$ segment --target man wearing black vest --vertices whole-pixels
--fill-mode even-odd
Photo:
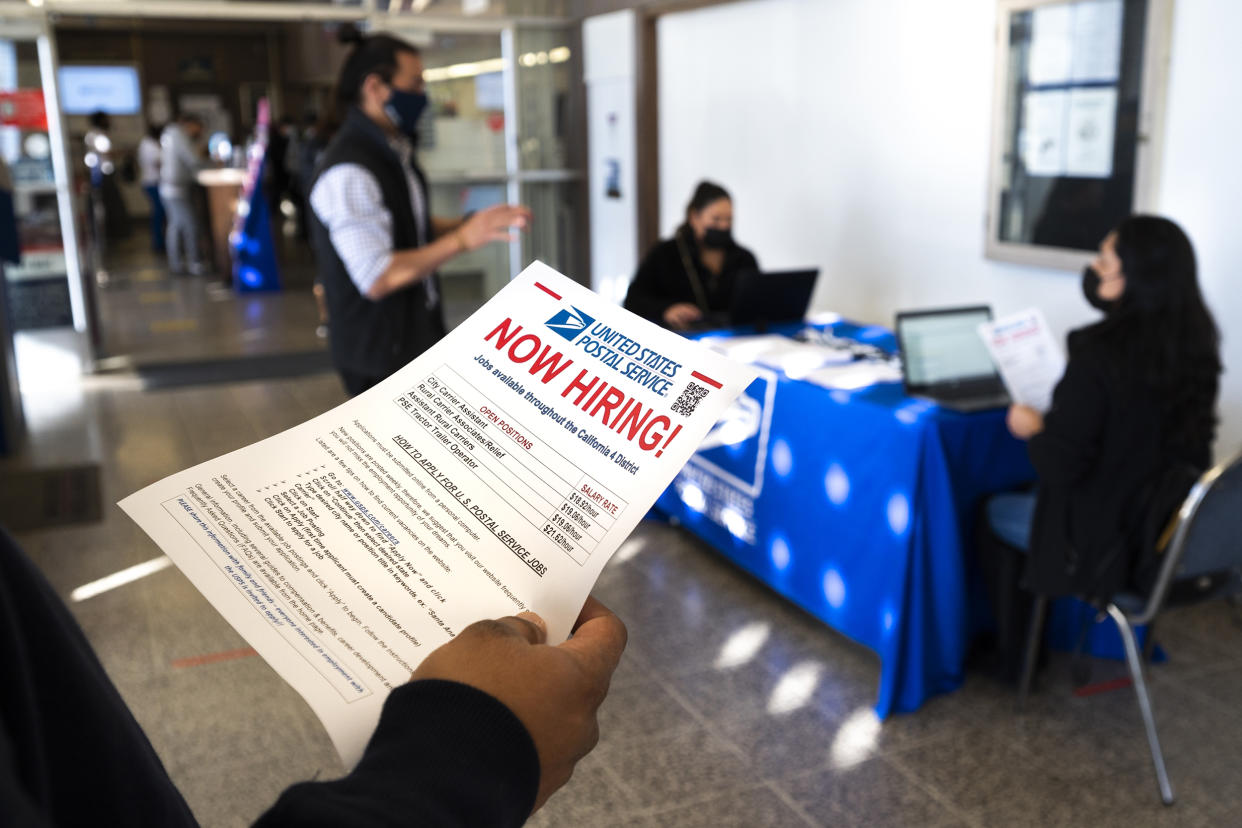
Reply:
[[[410,44],[385,34],[364,38],[350,27],[342,27],[342,40],[354,44],[341,71],[337,90],[338,104],[345,113],[344,123],[323,154],[310,193],[312,239],[329,312],[331,355],[349,395],[357,395],[390,376],[446,334],[435,270],[452,257],[495,241],[510,241],[512,228],[525,228],[531,217],[526,207],[498,205],[476,212],[464,221],[438,219],[430,215],[426,178],[414,159],[412,136],[426,102],[421,54]]]

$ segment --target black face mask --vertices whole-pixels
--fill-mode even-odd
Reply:
[[[1092,307],[1105,313],[1111,312],[1116,306],[1116,300],[1107,300],[1100,298],[1099,293],[1101,278],[1094,268],[1089,265],[1084,269],[1082,276],[1082,289],[1085,299]]]
[[[706,228],[702,242],[703,246],[710,249],[723,249],[732,245],[731,231],[726,229],[710,228]]]
[[[404,90],[393,88],[391,97],[384,106],[385,112],[398,130],[409,137],[414,137],[418,122],[428,102],[428,98],[425,93],[417,92],[409,92]]]

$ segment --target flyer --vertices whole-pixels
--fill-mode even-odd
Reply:
[[[319,716],[347,767],[358,761],[388,692],[403,683],[426,655],[474,621],[533,609],[547,621],[550,642],[565,639],[601,569],[689,458],[716,420],[756,376],[753,370],[628,313],[537,261],[434,347],[373,389],[288,431],[171,476],[120,501],[122,506],[264,659],[303,696]]]
[[[1068,93],[1064,90],[1026,92],[1023,98],[1023,125],[1020,137],[1021,158],[1027,174],[1034,176],[1062,176],[1065,172],[1065,136]]]
[[[981,324],[978,330],[988,349],[1010,396],[1015,403],[1028,406],[1046,414],[1051,405],[1053,391],[1065,370],[1065,357],[1054,339],[1040,310],[1032,308]]]
[[[1099,88],[1071,88],[1068,97],[1066,131],[1065,166],[1064,175],[1077,177],[1107,178],[1111,176],[1114,150],[1114,132],[1117,110],[1117,92],[1115,87]]]

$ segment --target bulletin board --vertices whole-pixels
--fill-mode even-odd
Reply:
[[[997,48],[986,251],[989,258],[1078,271],[1110,229],[1128,214],[1153,210],[1157,194],[1161,128],[1173,0],[999,0],[997,23]]]

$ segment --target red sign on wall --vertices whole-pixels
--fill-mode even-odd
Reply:
[[[37,89],[21,89],[8,92],[0,92],[0,125],[12,126],[32,130],[47,130],[47,115],[42,91]]]

